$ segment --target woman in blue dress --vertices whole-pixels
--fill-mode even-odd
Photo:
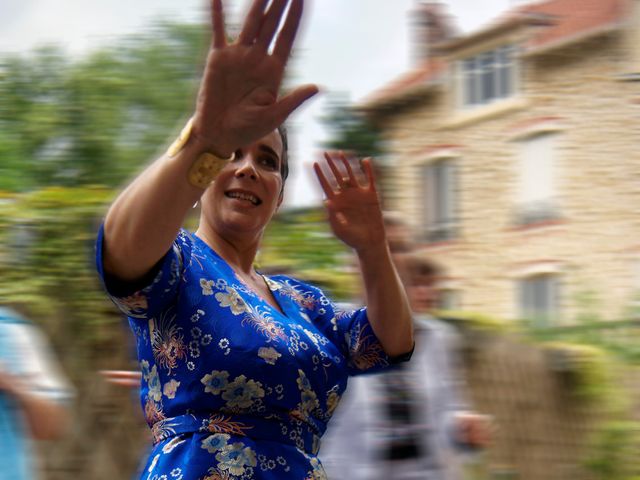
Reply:
[[[148,480],[285,479],[326,479],[317,455],[320,439],[346,385],[348,376],[377,370],[407,356],[414,342],[408,303],[389,254],[370,160],[361,162],[366,182],[359,180],[343,155],[325,154],[329,175],[315,163],[314,168],[326,196],[329,220],[336,236],[353,248],[359,259],[368,307],[352,311],[340,311],[319,289],[287,276],[264,276],[254,269],[254,260],[265,228],[282,201],[284,182],[288,173],[286,135],[280,126],[290,113],[318,91],[315,86],[303,86],[280,98],[279,88],[302,12],[302,0],[254,0],[237,40],[227,43],[221,1],[212,1],[213,38],[193,118],[167,153],[145,170],[119,196],[108,211],[97,242],[97,265],[110,297],[127,316],[136,339],[141,375],[141,403],[155,444],[141,475]],[[195,201],[201,201],[200,223],[194,234],[180,228]]]

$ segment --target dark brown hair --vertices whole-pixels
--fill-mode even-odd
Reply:
[[[283,187],[284,189],[284,184],[289,174],[288,157],[288,141],[287,130],[284,125],[280,125],[277,129],[281,137],[282,145],[282,152],[280,166],[280,171],[283,182]]]
[[[424,257],[414,254],[407,256],[406,263],[407,272],[409,276],[409,280],[412,285],[415,285],[423,281],[427,277],[433,278],[442,274],[442,268],[434,262]]]

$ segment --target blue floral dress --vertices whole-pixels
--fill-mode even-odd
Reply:
[[[389,360],[371,328],[365,309],[341,312],[319,289],[287,276],[264,277],[283,314],[241,283],[229,265],[212,249],[196,236],[181,230],[172,248],[162,260],[154,277],[136,292],[127,291],[107,279],[107,288],[112,299],[127,316],[136,338],[138,357],[142,374],[141,401],[147,423],[152,430],[154,446],[142,474],[144,480],[326,479],[324,470],[317,457],[319,441],[351,375],[379,370],[389,364]],[[102,279],[102,229],[97,242],[97,265]]]

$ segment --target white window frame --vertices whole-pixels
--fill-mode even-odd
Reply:
[[[560,200],[563,189],[562,141],[566,127],[561,117],[544,117],[527,120],[523,126],[513,130],[507,138],[514,146],[514,176],[517,180],[514,184],[512,195],[514,208],[514,224],[519,225],[529,225],[561,218],[562,206]],[[522,173],[523,159],[523,144],[539,137],[548,137],[553,139],[551,164],[550,169],[551,180],[550,194],[546,200],[533,204],[524,202],[522,197],[523,185]]]
[[[516,203],[517,223],[528,224],[558,218],[559,214],[558,189],[558,166],[559,157],[558,153],[560,140],[558,132],[548,131],[521,138],[518,142],[517,162],[518,178],[518,185]]]
[[[427,241],[433,242],[450,240],[458,237],[459,211],[458,167],[459,157],[450,153],[429,156],[426,162],[420,164],[421,202],[424,207],[422,220],[423,228]],[[435,176],[444,178],[448,188],[441,190]]]
[[[561,275],[557,272],[543,271],[531,273],[531,274],[517,278],[517,305],[518,317],[525,320],[531,321],[534,326],[539,327],[550,327],[556,325],[560,322],[561,314]],[[534,304],[540,300],[543,300],[537,305]],[[533,291],[529,290],[531,288],[535,289]]]
[[[515,97],[519,91],[519,71],[517,46],[511,44],[504,44],[461,59],[456,62],[456,69],[458,108],[463,109],[474,109]]]

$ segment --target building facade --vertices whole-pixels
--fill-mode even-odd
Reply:
[[[371,95],[359,106],[382,131],[390,154],[383,160],[385,207],[400,212],[415,229],[422,254],[440,263],[446,272],[440,282],[445,308],[478,312],[506,319],[529,319],[541,326],[576,324],[588,313],[591,319],[627,319],[635,310],[640,290],[640,0],[553,0],[518,6],[481,30],[464,36],[451,36],[439,28],[440,35],[421,35],[431,42],[422,64]],[[430,16],[422,25],[440,24],[432,18],[442,12],[423,3],[415,14]]]

